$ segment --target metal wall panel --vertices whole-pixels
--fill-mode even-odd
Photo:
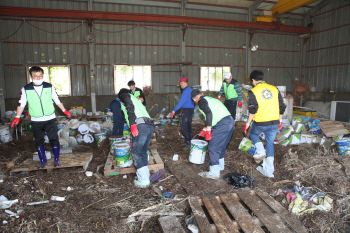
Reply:
[[[310,84],[310,86],[316,87],[317,92],[331,91],[338,92],[350,92],[350,71],[349,67],[350,63],[350,46],[349,42],[350,34],[350,18],[348,17],[350,13],[350,7],[346,1],[333,1],[316,14],[329,11],[329,13],[323,14],[312,18],[315,33],[312,34],[310,39],[307,44],[306,67],[306,79]],[[330,10],[340,7],[334,11]]]
[[[152,71],[163,71],[161,72],[152,72],[153,88],[154,93],[180,92],[177,87],[163,85],[175,85],[180,76],[180,72],[162,72],[166,71],[180,71],[179,66],[167,65],[153,65],[159,63],[176,63],[181,62],[181,50],[180,46],[182,37],[180,27],[157,27],[137,25],[127,21],[127,25],[120,25],[126,22],[108,22],[112,24],[101,24],[94,22],[94,33],[96,37],[96,71],[97,95],[113,95],[113,64],[137,64],[152,65]],[[90,93],[89,70],[88,71],[89,55],[88,46],[84,41],[84,37],[88,30],[87,25],[76,23],[38,22],[29,22],[5,20],[0,20],[1,32],[0,38],[4,38],[10,35],[23,23],[18,32],[5,41],[36,42],[57,42],[57,44],[12,44],[12,61],[11,57],[11,43],[2,43],[2,53],[5,64],[47,64],[71,64],[71,68],[73,88],[73,96],[86,95]],[[245,43],[245,32],[235,31],[206,30],[190,26],[186,31],[186,61],[192,62],[193,65],[185,67],[190,86],[199,84],[199,67],[204,65],[227,65],[232,67],[232,73],[241,82],[247,75],[242,68],[237,66],[245,63],[245,51],[238,48]],[[299,66],[299,54],[290,52],[276,52],[259,50],[252,54],[252,66],[283,66],[292,67]],[[266,34],[256,33],[253,38],[253,43],[258,44],[260,49],[291,50],[299,50],[297,36]],[[181,15],[180,9],[170,8],[113,4],[93,3],[93,10],[98,11],[121,12],[172,15]],[[87,10],[87,2],[26,0],[1,0],[0,5],[77,10]],[[286,68],[269,68],[260,68],[266,73],[266,77],[271,78],[270,83],[277,85],[287,85],[290,90],[292,79],[298,76],[298,69]],[[26,83],[25,78],[24,66],[13,66],[6,89],[6,98],[18,98],[19,88]],[[194,10],[186,10],[186,16],[235,20],[246,20],[246,15]],[[9,66],[5,66],[4,73],[6,79],[9,71]],[[289,20],[288,24],[296,24],[299,22]]]

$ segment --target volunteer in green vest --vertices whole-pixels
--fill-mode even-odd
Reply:
[[[28,107],[31,118],[31,124],[41,164],[38,168],[40,169],[45,167],[47,163],[44,142],[45,133],[46,133],[51,144],[54,156],[54,166],[56,167],[60,166],[59,155],[60,148],[57,131],[57,124],[55,112],[55,108],[52,101],[54,101],[58,107],[62,110],[62,112],[70,118],[71,116],[69,112],[64,107],[59,98],[53,85],[43,81],[44,72],[42,68],[37,66],[34,66],[29,69],[29,74],[33,81],[22,88],[20,99],[18,103],[17,112],[16,116],[12,122],[11,127],[13,127],[18,124],[21,115],[28,101]]]
[[[209,159],[210,168],[210,172],[202,172],[197,174],[205,178],[218,179],[220,176],[220,171],[224,169],[224,158],[227,146],[230,140],[234,130],[235,122],[230,113],[226,108],[220,101],[215,98],[204,96],[198,89],[194,89],[191,93],[191,98],[198,104],[200,112],[205,116],[206,121],[206,125],[204,129],[198,135],[206,138],[205,139],[209,141],[208,148],[210,160]]]
[[[238,102],[238,107],[242,107],[242,99],[241,90],[239,84],[236,80],[232,78],[232,74],[230,72],[226,72],[225,74],[224,72],[224,80],[218,96],[218,100],[220,100],[223,93],[225,94],[226,100],[225,98],[224,104],[230,113],[234,120],[236,117],[236,112],[237,100]]]
[[[144,93],[141,89],[136,87],[135,84],[136,83],[132,80],[128,82],[128,85],[130,89],[131,93],[132,94],[138,99],[141,101],[144,106],[146,106],[146,102],[145,98]]]
[[[147,150],[150,143],[152,135],[154,131],[154,126],[153,121],[150,117],[146,109],[142,104],[135,96],[131,94],[129,90],[124,88],[119,91],[118,96],[122,104],[121,108],[124,114],[126,120],[131,130],[132,138],[132,145],[131,152],[133,161],[135,166],[137,170],[136,172],[137,178],[135,178],[134,183],[136,187],[145,188],[150,184],[150,172],[148,166],[148,161]]]
[[[282,122],[282,118],[286,107],[283,101],[283,99],[279,91],[275,86],[267,84],[264,80],[264,75],[262,71],[258,70],[254,70],[250,75],[250,79],[255,87],[248,92],[249,96],[249,117],[244,129],[245,134],[252,121],[253,121],[250,137],[257,148],[255,154],[253,157],[258,164],[263,160],[262,166],[258,166],[257,169],[260,173],[267,177],[274,177],[273,173],[274,171],[274,140],[277,132],[282,129],[283,125]],[[259,138],[259,136],[263,131],[265,135],[266,149],[266,153],[263,145]]]

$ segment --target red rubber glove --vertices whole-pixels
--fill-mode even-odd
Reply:
[[[201,131],[200,132],[198,135],[202,137],[205,137],[205,133],[206,131],[204,129]]]
[[[205,132],[205,136],[206,140],[211,140],[212,138],[211,134],[211,130],[206,130]]]
[[[244,133],[247,134],[247,129],[251,126],[249,124],[245,124],[244,129]]]
[[[220,100],[221,98],[219,95],[217,99]]]
[[[283,127],[283,123],[281,121],[278,126],[278,130],[280,131]]]
[[[133,137],[139,136],[138,135],[139,133],[137,129],[137,125],[136,124],[132,124],[134,125],[131,125],[131,132]]]
[[[170,118],[173,118],[175,113],[176,112],[172,111]]]
[[[19,123],[20,119],[21,118],[16,116],[12,122],[11,127],[13,127]]]
[[[67,110],[66,109],[63,113],[69,117],[67,118],[71,118],[71,115],[69,111]]]
[[[238,102],[238,107],[242,107],[242,102]]]

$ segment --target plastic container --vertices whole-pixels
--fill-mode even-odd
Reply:
[[[106,133],[98,133],[100,134],[95,134],[95,139],[98,146],[101,146],[102,141],[105,139],[106,139]]]
[[[116,165],[120,167],[126,167],[131,166],[133,162],[131,157],[129,153],[128,155],[119,157],[116,157]]]
[[[82,124],[78,127],[78,131],[82,134],[86,134],[89,133],[90,129],[86,124]]]
[[[238,149],[242,151],[244,151],[254,155],[256,150],[256,148],[252,141],[246,138],[243,138],[240,144]]]
[[[350,147],[350,138],[344,137],[345,138],[335,140],[335,141],[337,145],[337,146],[342,147]]]
[[[0,127],[0,142],[2,143],[6,143],[12,141],[12,135],[10,134],[10,130],[8,126],[4,126]]]
[[[123,130],[125,131],[130,130],[130,129],[128,125],[128,124],[125,123],[124,126]]]
[[[111,109],[107,108],[105,108],[105,114],[108,114],[106,113],[111,112]]]
[[[168,120],[160,120],[160,125],[163,126],[167,124],[168,122]]]
[[[171,119],[171,125],[179,125],[179,119]]]
[[[206,141],[194,139],[195,140],[191,140],[191,148],[189,157],[189,161],[192,163],[197,164],[202,164],[204,163],[206,154],[207,148],[208,143]]]
[[[339,146],[338,148],[340,156],[341,155],[350,155],[350,147],[349,146],[343,147],[344,146]]]
[[[82,143],[84,140],[83,141],[83,136],[80,134],[76,136],[76,140],[78,144]]]
[[[114,149],[114,155],[117,157],[122,157],[128,155],[129,155],[130,147],[130,145],[126,143],[122,143],[115,145],[113,149]]]
[[[90,134],[85,134],[84,137],[84,142],[87,143],[92,143],[94,140],[93,136]]]
[[[69,133],[70,137],[71,136],[75,135],[78,129],[79,128],[70,128]]]
[[[61,148],[65,148],[69,147],[69,143],[65,138],[61,138],[60,137],[59,142]]]
[[[113,149],[115,141],[116,142],[121,141],[124,139],[121,137],[116,138],[118,137],[111,137],[109,138],[110,152],[113,153],[114,153],[114,149]]]
[[[13,113],[13,111],[6,111],[5,113],[5,117],[9,119],[10,119]]]
[[[131,131],[127,130],[123,130],[123,136],[129,136],[131,133]]]

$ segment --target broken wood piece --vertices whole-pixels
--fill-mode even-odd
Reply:
[[[92,174],[99,180],[103,183],[104,183],[103,179],[100,177],[101,176],[96,173]]]
[[[179,221],[175,216],[166,216],[158,219],[160,225],[163,233],[185,233],[185,231],[182,227],[182,226]]]
[[[119,203],[132,197],[136,195],[132,195],[128,197],[120,200],[116,202],[102,208],[103,209],[108,207],[113,206]]]
[[[282,181],[276,182],[272,185],[275,187],[281,184],[288,183],[292,183],[295,181],[288,180],[284,180]]]
[[[19,155],[14,158],[14,159],[7,163],[6,167],[9,168],[13,168],[14,167],[14,163],[21,157],[22,157],[22,154],[19,154]]]
[[[303,167],[297,167],[295,168],[289,168],[288,171],[297,170],[302,170],[305,168]]]
[[[138,211],[133,214],[129,215],[128,218],[131,217],[137,216],[141,214],[139,213],[142,213],[148,210],[154,209],[160,207],[160,206],[168,204],[170,201],[165,201],[167,202],[157,204],[144,209],[142,209]]]
[[[173,175],[171,175],[167,177],[157,182],[159,182],[159,183],[164,181],[171,177],[175,176]]]
[[[155,216],[159,215],[164,216],[184,216],[185,214],[181,212],[171,212],[165,211],[162,211],[158,212],[143,212],[138,215],[143,216]]]

